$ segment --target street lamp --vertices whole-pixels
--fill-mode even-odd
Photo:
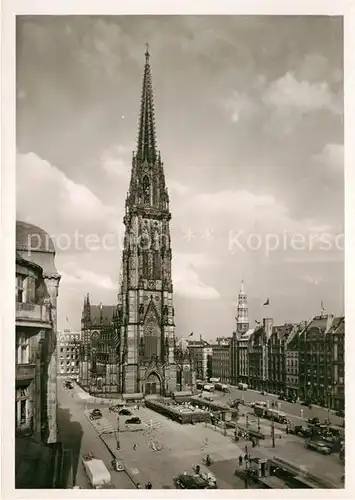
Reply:
[[[272,412],[272,416],[271,431],[272,443],[272,447],[275,448],[275,425],[274,416],[274,412]],[[271,404],[272,410],[274,410],[275,406],[275,401],[272,401]]]

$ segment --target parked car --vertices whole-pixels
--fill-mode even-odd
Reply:
[[[203,397],[204,400],[209,402],[213,402],[215,400],[211,397]]]
[[[128,419],[126,419],[125,423],[128,424],[141,424],[141,419],[138,417],[132,416],[134,417],[132,417]]]
[[[314,425],[318,425],[320,423],[319,418],[315,417],[311,418],[309,418],[308,421],[308,423]]]
[[[291,433],[293,433],[300,436],[309,437],[313,434],[312,433],[311,429],[308,428],[303,426],[296,425],[294,428],[291,428]]]
[[[345,411],[343,410],[339,410],[337,411],[336,412],[336,416],[338,416],[342,418],[346,417],[345,416]]]
[[[97,409],[95,409],[90,412],[89,416],[91,420],[95,420],[99,419],[103,417],[101,410]]]
[[[119,412],[121,410],[124,405],[124,403],[117,403],[119,404],[112,405],[109,407],[109,411],[112,412]]]
[[[112,460],[111,463],[113,469],[118,472],[121,472],[125,470],[125,467],[123,461],[119,459],[116,458]]]
[[[128,409],[124,408],[119,411],[119,415],[130,416],[132,416],[132,414]]]
[[[323,443],[321,443],[314,441],[305,441],[305,447],[308,449],[310,449],[326,455],[330,454],[332,452],[331,451],[330,447]]]

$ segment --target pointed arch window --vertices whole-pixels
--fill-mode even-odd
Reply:
[[[143,203],[146,204],[150,204],[150,190],[151,190],[149,177],[146,174],[143,179]]]

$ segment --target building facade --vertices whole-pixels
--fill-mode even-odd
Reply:
[[[124,221],[125,228],[124,247],[122,258],[122,272],[118,304],[118,332],[117,343],[119,351],[119,365],[118,382],[120,391],[124,394],[150,395],[171,393],[178,389],[177,378],[178,365],[175,358],[175,327],[173,299],[173,287],[171,271],[172,251],[170,235],[170,219],[169,198],[162,160],[156,144],[156,139],[150,57],[147,50],[144,71],[137,148],[132,160],[131,180],[126,201]]]
[[[47,443],[55,443],[57,439],[57,397],[56,374],[57,297],[60,278],[55,266],[55,249],[52,241],[48,234],[40,228],[17,220],[16,227],[16,345],[15,424],[16,433],[19,437],[23,434],[30,436],[38,442]]]
[[[202,339],[198,340],[200,341],[195,340],[187,341],[187,348],[191,355],[191,359],[193,360],[195,374],[197,379],[202,380],[208,380],[212,375],[212,371],[209,370],[210,361],[212,361],[212,348],[210,344]]]
[[[300,334],[299,341],[299,372],[300,398],[307,402],[338,410],[343,410],[345,406],[345,397],[344,374],[345,369],[344,362],[345,317],[336,318],[332,315],[328,314],[314,317],[313,319]]]
[[[216,338],[216,344],[212,344],[212,378],[219,378],[222,383],[230,384],[231,380],[231,352],[232,338]]]
[[[84,300],[84,304],[82,313],[81,330],[79,374],[79,383],[92,394],[100,394],[113,395],[119,393],[118,374],[118,355],[117,348],[115,344],[116,327],[116,312],[117,306],[100,304],[96,305],[91,305],[89,293]]]
[[[294,330],[295,325],[291,324],[286,324],[279,326],[273,326],[271,335],[268,341],[268,378],[266,386],[266,390],[274,394],[284,395],[286,392],[286,346],[287,340]]]
[[[64,332],[58,332],[57,337],[57,375],[61,377],[72,378],[77,380],[79,378],[80,364],[80,356],[81,352],[80,345],[81,332],[72,332],[69,330],[64,330]]]

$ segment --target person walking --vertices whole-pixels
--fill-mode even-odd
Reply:
[[[137,444],[135,442],[133,445],[133,449],[135,452],[137,448]]]
[[[241,454],[239,457],[239,466],[241,467],[243,463],[243,457]]]

